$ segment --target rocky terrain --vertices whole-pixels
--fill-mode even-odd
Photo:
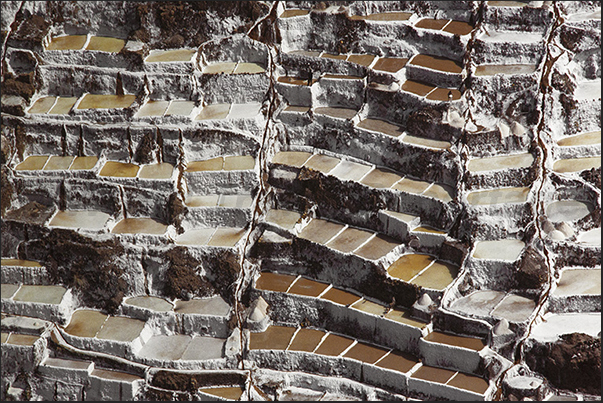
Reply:
[[[2,400],[601,400],[601,6],[599,1],[435,1],[133,2],[2,1],[1,193],[2,272]]]

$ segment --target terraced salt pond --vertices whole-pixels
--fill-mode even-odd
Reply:
[[[584,232],[578,235],[577,240],[578,243],[590,246],[601,246],[601,227],[595,228]]]
[[[531,189],[528,187],[509,187],[507,188],[502,188],[485,190],[481,190],[470,192],[467,196],[467,200],[469,204],[474,206],[493,205],[511,203],[523,203],[527,201]]]
[[[448,286],[456,277],[458,273],[458,267],[443,261],[439,261],[430,255],[420,254],[404,254],[388,267],[387,272],[392,277],[427,288],[438,290],[442,290]]]
[[[260,115],[261,108],[261,104],[257,103],[251,103],[247,104],[213,104],[204,106],[195,118],[196,121],[231,119],[238,119],[253,118]]]
[[[467,166],[468,170],[472,172],[481,172],[517,168],[527,168],[531,166],[534,161],[533,155],[529,153],[524,154],[508,155],[483,158],[470,159]]]
[[[86,109],[124,109],[130,107],[136,99],[136,95],[122,95],[100,94],[85,94],[75,109],[83,110]]]
[[[553,293],[553,296],[589,295],[601,295],[601,269],[575,269],[565,269],[562,273],[557,287]]]
[[[48,51],[82,50],[86,44],[85,50],[94,51],[99,51],[113,53],[119,53],[126,43],[123,39],[109,37],[91,36],[89,39],[87,35],[66,35],[52,38],[46,49]]]
[[[118,234],[139,234],[162,235],[167,231],[167,225],[151,218],[124,218],[115,225],[111,231],[111,233]]]
[[[546,210],[546,215],[551,222],[575,221],[585,217],[593,211],[593,207],[590,203],[573,200],[562,200],[553,202],[547,205]]]
[[[583,133],[575,135],[562,138],[557,141],[557,144],[562,147],[577,146],[590,145],[601,144],[601,131],[595,131],[593,132]]]
[[[43,155],[41,156],[29,156],[15,167],[15,170],[22,171],[29,171],[42,170],[46,171],[65,170],[89,170],[94,168],[98,160],[97,156],[83,156],[79,157],[67,156],[53,156]]]
[[[596,157],[575,158],[567,159],[561,159],[554,162],[553,167],[553,171],[560,173],[568,173],[579,172],[590,169],[595,168],[601,168],[601,156]]]
[[[176,238],[175,242],[177,245],[196,246],[201,246],[234,247],[242,238],[246,231],[244,228],[228,227],[219,227],[217,228],[195,228],[187,230]]]
[[[280,151],[272,159],[272,164],[282,164],[298,168],[305,167],[315,169],[325,174],[333,176],[343,181],[354,181],[375,188],[386,188],[435,198],[445,202],[451,201],[453,190],[446,186],[417,180],[401,176],[391,170],[319,154],[313,154],[308,152],[290,151]]]
[[[595,313],[570,313],[558,314],[548,313],[543,316],[544,320],[534,327],[530,334],[530,338],[543,342],[553,342],[557,340],[560,335],[574,333],[584,333],[596,338],[601,331],[601,312]]]
[[[496,64],[492,65],[480,65],[476,67],[475,74],[477,76],[493,76],[498,74],[507,75],[516,75],[531,74],[535,72],[537,67],[536,65],[526,64],[505,64],[503,65]]]
[[[196,49],[178,49],[174,50],[152,50],[146,58],[144,62],[151,63],[176,62],[192,62],[193,57],[196,53]]]
[[[532,314],[537,305],[532,299],[510,293],[506,293],[501,291],[485,290],[478,290],[464,297],[458,299],[452,303],[449,310],[466,315],[471,315],[481,317],[493,317],[501,319],[506,319],[510,322],[522,322],[528,319]]]
[[[57,227],[92,230],[99,230],[104,228],[111,215],[98,211],[89,210],[87,211],[58,211],[49,223],[49,227]]]
[[[502,240],[482,241],[477,241],[472,256],[477,259],[499,260],[508,261],[515,261],[519,257],[525,246],[525,242],[515,239],[500,239]]]

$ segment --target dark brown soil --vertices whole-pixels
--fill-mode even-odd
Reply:
[[[460,266],[464,260],[468,252],[468,247],[464,244],[460,242],[456,241],[446,241],[442,244],[439,257]]]
[[[599,189],[601,189],[601,169],[600,167],[598,168],[593,168],[589,170],[581,171],[580,175],[584,180],[589,182],[590,183],[591,183]]]
[[[51,24],[41,16],[33,14],[23,20],[14,34],[14,38],[22,41],[26,41],[38,44],[41,44],[42,40],[48,33]],[[16,19],[21,18],[18,14]]]
[[[517,287],[520,289],[535,289],[540,287],[547,282],[548,276],[548,270],[545,258],[532,247],[530,245],[526,250],[523,255],[520,263],[518,272],[516,274]]]
[[[263,3],[251,1],[223,2],[205,1],[196,1],[194,2],[144,2],[137,5],[136,10],[140,28],[136,30],[130,35],[134,38],[149,44],[150,48],[162,48],[185,47],[197,47],[217,35],[229,35],[247,32],[256,21],[268,13],[269,6]],[[215,32],[215,26],[214,21],[219,21],[227,18],[238,17],[242,25],[232,27],[225,32]],[[146,30],[150,25],[159,28],[159,34],[155,35],[154,31]]]
[[[224,300],[230,304],[234,304],[234,291],[233,282],[237,279],[238,274],[241,269],[238,256],[233,251],[227,250],[222,250],[212,253],[204,259],[204,264],[208,273],[208,278],[215,289],[221,296]]]
[[[16,95],[20,96],[29,101],[36,91],[33,85],[11,78],[2,83],[2,90],[3,94],[8,95]]]
[[[208,373],[197,374],[193,373],[181,373],[173,371],[169,371],[159,370],[153,377],[151,381],[151,385],[163,389],[178,391],[188,391],[193,392],[202,387],[218,385],[245,385],[245,376],[241,374],[224,372]]]
[[[355,213],[361,210],[373,211],[386,208],[384,201],[379,199],[373,192],[366,198],[366,193],[360,190],[356,192],[345,189],[341,189],[340,181],[336,178],[323,175],[319,172],[303,167],[298,175],[298,179],[304,190],[300,193],[309,199],[315,201],[318,205],[323,206],[328,209],[346,209],[352,213]],[[351,183],[350,186],[362,188],[360,184]]]
[[[182,220],[187,210],[187,208],[179,196],[177,192],[173,192],[169,197],[167,205],[168,223],[175,226],[179,235],[185,231],[182,227]]]
[[[14,191],[12,183],[9,179],[8,175],[9,171],[3,161],[0,168],[1,182],[0,189],[1,195],[0,193],[1,213],[3,217],[6,212],[10,207],[14,196]]]
[[[116,239],[98,241],[70,230],[54,229],[36,240],[29,242],[26,249],[28,258],[42,262],[48,269],[55,284],[62,284],[75,289],[85,306],[99,308],[111,314],[118,308],[128,290],[129,286],[123,276],[126,271],[117,263],[117,259],[124,254],[124,246]]]
[[[164,292],[167,297],[175,299],[175,298],[187,300],[195,296],[201,297],[213,295],[214,291],[212,285],[204,278],[197,274],[197,269],[201,267],[202,263],[191,256],[186,247],[175,247],[166,253],[166,258],[169,262],[169,267],[166,273],[165,285]]]
[[[554,385],[559,388],[596,395],[601,395],[601,342],[599,338],[595,338],[589,335],[580,333],[574,333],[561,336],[561,340],[554,343],[549,343],[537,347],[526,356],[526,363],[534,370],[543,374]]]
[[[10,211],[6,215],[6,219],[33,224],[42,224],[50,218],[54,212],[55,208],[54,206],[47,206],[34,201],[27,204],[19,209]]]
[[[443,114],[445,113],[444,106],[433,107],[428,107],[422,108],[410,114],[406,124],[408,133],[421,137],[434,138],[434,133],[442,134],[442,132],[448,130],[449,132],[441,139],[449,139],[452,135],[453,128],[447,125],[442,125],[441,123]]]
[[[157,145],[154,139],[154,136],[150,133],[146,133],[141,140],[134,154],[134,161],[139,164],[147,164],[155,162],[156,151]]]

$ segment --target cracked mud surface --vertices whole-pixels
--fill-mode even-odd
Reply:
[[[2,2],[2,400],[11,400],[465,400],[600,400],[600,331],[601,99],[600,2],[302,2],[33,2]]]

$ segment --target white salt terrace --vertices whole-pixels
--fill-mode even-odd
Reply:
[[[570,313],[558,314],[548,313],[544,315],[542,322],[534,326],[530,334],[530,338],[543,342],[553,342],[557,340],[559,336],[566,334],[577,333],[584,333],[597,338],[601,331],[601,312],[595,313]]]
[[[98,160],[97,156],[83,156],[79,157],[69,156],[63,156],[36,155],[34,156],[29,156],[15,167],[15,170],[20,171],[25,171],[44,170],[48,171],[61,170],[90,170],[94,168]]]
[[[527,202],[531,187],[507,187],[502,188],[474,191],[467,194],[467,200],[469,204],[474,206],[485,205],[491,205],[511,203],[522,203]]]
[[[391,73],[397,73],[408,63],[408,58],[379,57],[371,54],[345,54],[337,55],[324,51],[317,51],[295,50],[287,53],[291,54],[297,54],[305,56],[325,58],[346,61],[353,63],[359,64],[377,71],[381,71]]]
[[[411,317],[408,311],[395,308],[374,302],[354,293],[336,287],[331,284],[319,282],[299,275],[297,276],[288,274],[269,272],[262,272],[259,277],[255,280],[255,289],[260,290],[285,293],[291,295],[296,295],[315,298],[341,305],[372,315],[382,316],[388,319],[417,328],[422,329],[428,324]]]
[[[116,38],[96,36],[78,35],[67,35],[52,38],[50,42],[46,47],[46,51],[56,50],[60,51],[69,50],[79,50],[100,51],[112,53],[119,53],[125,44],[124,40]]]
[[[71,210],[69,211],[57,211],[51,220],[48,225],[51,227],[70,228],[82,230],[102,230],[111,216],[110,215],[99,211],[89,210]]]
[[[319,171],[326,175],[334,176],[343,181],[350,180],[374,188],[382,188],[435,198],[446,203],[452,200],[450,192],[442,185],[414,179],[407,176],[403,177],[391,170],[384,168],[379,168],[373,165],[366,165],[321,154],[313,154],[308,152],[288,151],[280,151],[272,159],[272,164],[282,164],[298,168],[305,167]]]
[[[175,242],[177,245],[192,246],[203,246],[226,247],[231,248],[236,246],[246,233],[246,228],[228,227],[217,227],[215,228],[193,228],[187,230],[176,238]]]
[[[555,296],[591,295],[601,295],[601,269],[591,269],[569,268],[563,271],[558,284],[552,295]]]
[[[124,95],[102,94],[93,94],[87,93],[78,98],[74,97],[63,97],[47,96],[38,98],[31,108],[27,112],[30,114],[65,115],[70,113],[74,106],[78,105],[74,108],[78,110],[93,109],[125,109],[130,107],[136,99],[136,95],[128,94]]]
[[[536,303],[531,299],[510,293],[490,290],[478,290],[453,302],[449,309],[452,311],[467,315],[482,317],[493,317],[501,319],[506,319],[510,322],[522,322],[528,319],[536,307]]]
[[[577,239],[577,243],[590,246],[601,246],[601,227],[595,228],[584,232],[578,235]]]
[[[245,119],[254,118],[259,115],[261,115],[261,103],[249,103],[247,104],[212,104],[204,106],[195,118],[196,121],[210,120],[235,119]]]
[[[17,302],[37,303],[55,305],[60,305],[67,291],[65,287],[57,285],[50,285],[2,284],[2,299],[11,299]]]
[[[397,125],[380,119],[372,118],[366,118],[358,123],[356,127],[362,128],[362,129],[389,135],[387,136],[398,137],[403,142],[408,144],[417,145],[424,147],[439,149],[448,149],[451,147],[451,143],[447,141],[437,140],[413,136],[406,133]]]
[[[192,101],[180,100],[165,101],[161,100],[149,100],[142,106],[136,114],[135,117],[148,117],[181,116],[190,117],[195,107],[195,102]]]
[[[248,170],[253,170],[255,166],[255,157],[242,155],[240,156],[221,156],[205,160],[187,162],[186,172],[219,171]]]
[[[221,62],[217,63],[206,65],[202,70],[203,74],[256,74],[265,72],[265,68],[257,63],[239,62]]]
[[[219,295],[213,297],[200,299],[196,298],[186,301],[180,300],[176,300],[174,304],[162,298],[144,295],[144,296],[130,297],[124,300],[124,304],[146,309],[157,312],[173,312],[181,314],[207,315],[220,316],[227,316],[230,312],[230,307]]]
[[[502,31],[491,31],[487,33],[485,32],[478,35],[477,39],[487,42],[504,44],[505,43],[536,43],[544,40],[544,37],[542,33],[533,33],[521,31],[522,32]]]
[[[240,208],[245,209],[250,208],[253,202],[253,198],[251,194],[219,194],[197,195],[187,194],[185,198],[185,204],[189,207],[197,208],[198,207],[217,207]]]
[[[467,166],[469,171],[474,172],[479,172],[499,170],[515,168],[527,168],[531,166],[534,160],[533,154],[528,153],[523,154],[507,155],[483,158],[470,159]]]
[[[497,64],[493,65],[480,65],[476,67],[475,74],[477,76],[493,76],[498,74],[507,75],[512,75],[531,74],[535,72],[537,68],[537,65],[527,64],[516,64],[500,65]]]
[[[599,79],[597,80],[591,80],[585,81],[578,83],[573,95],[574,99],[581,101],[584,100],[601,100],[601,80]]]
[[[502,240],[482,241],[477,241],[472,256],[477,259],[499,260],[513,262],[519,257],[525,246],[525,242],[515,239],[500,239]]]
[[[112,228],[111,233],[116,234],[130,234],[163,235],[167,232],[168,225],[162,223],[152,218],[125,218],[120,221]]]
[[[145,179],[151,179],[156,180],[161,179],[166,180],[171,179],[174,172],[174,167],[168,163],[150,164],[141,166],[136,164],[116,161],[106,161],[98,175],[104,177],[136,178]]]
[[[196,49],[178,49],[174,50],[152,50],[146,58],[144,62],[148,63],[175,62],[192,62],[194,57],[196,53]]]
[[[601,168],[601,156],[596,157],[577,158],[567,159],[561,159],[554,162],[553,167],[553,171],[560,173],[566,173],[579,172],[590,169],[595,168]]]
[[[175,335],[156,335],[151,337],[137,354],[140,357],[148,359],[166,361],[190,361],[218,359],[222,358],[222,350],[226,339],[203,336]]]
[[[390,252],[401,243],[385,235],[369,230],[361,229],[327,220],[314,218],[305,225],[299,232],[298,237],[316,243],[326,246],[345,254],[352,254],[370,260],[378,260]],[[279,210],[273,209],[266,217],[266,221],[279,226],[289,229],[293,229],[294,224],[293,219],[297,222],[295,213],[284,210]]]
[[[106,315],[98,311],[86,309],[80,309],[73,312],[68,325],[63,329],[67,334],[78,337],[102,339],[129,343],[138,338],[143,330],[146,322],[136,319],[119,316],[112,316]]]
[[[553,222],[559,222],[566,221],[566,222],[578,220],[588,215],[593,211],[593,207],[590,203],[573,200],[562,200],[552,202],[546,206],[546,216]]]
[[[590,145],[601,144],[601,130],[598,131],[588,132],[562,138],[557,141],[557,144],[562,147],[575,146]]]
[[[566,17],[566,21],[572,21],[570,22],[579,21],[596,20],[600,20],[601,18],[601,11],[599,8],[598,10],[591,12],[587,12],[570,14],[570,15]]]
[[[341,360],[353,359],[361,362],[365,365],[372,365],[386,370],[405,374],[413,379],[446,385],[479,394],[484,394],[488,388],[488,382],[476,376],[464,374],[463,373],[421,364],[417,358],[407,353],[393,349],[371,344],[331,332],[309,328],[296,328],[284,326],[272,325],[263,332],[250,334],[249,349],[256,354],[264,350],[275,350],[306,353],[325,356],[337,357]],[[421,384],[409,381],[409,388],[412,390]]]

